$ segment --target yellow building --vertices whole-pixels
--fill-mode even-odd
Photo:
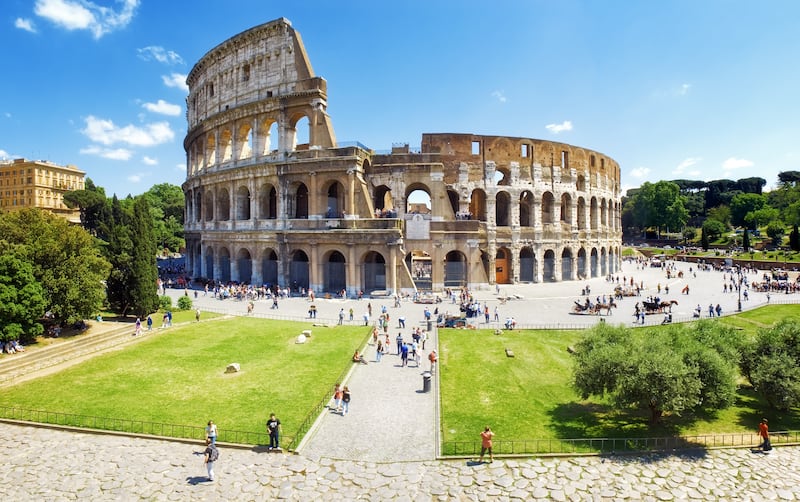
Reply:
[[[9,161],[0,161],[0,209],[6,211],[32,207],[36,207],[49,211],[70,221],[76,223],[80,222],[79,210],[67,208],[63,200],[63,196],[67,191],[84,189],[85,183],[85,172],[72,165],[63,166],[46,161],[33,161],[25,159],[17,159]]]

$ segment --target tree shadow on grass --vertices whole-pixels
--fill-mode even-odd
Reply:
[[[552,428],[555,436],[579,451],[593,451],[606,455],[615,455],[621,453],[646,454],[637,460],[655,461],[665,455],[702,458],[705,454],[705,445],[680,436],[679,431],[696,417],[679,417],[671,416],[663,417],[661,423],[651,427],[648,422],[649,414],[641,410],[632,409],[618,410],[609,405],[589,402],[572,402],[559,405],[550,412]]]

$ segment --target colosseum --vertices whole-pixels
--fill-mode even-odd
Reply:
[[[338,144],[327,108],[327,81],[314,73],[300,35],[284,17],[250,29],[217,45],[199,60],[187,77],[187,177],[182,186],[186,199],[187,270],[194,276],[212,280],[311,289],[318,293],[381,294],[441,291],[447,288],[488,288],[494,285],[579,280],[613,273],[619,268],[621,241],[620,168],[614,160],[601,153],[566,144],[530,138],[443,133],[423,134],[418,149],[401,143],[381,152],[358,143]]]

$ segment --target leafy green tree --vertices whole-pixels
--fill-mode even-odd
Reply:
[[[133,260],[132,255],[134,246],[130,228],[128,224],[130,218],[119,199],[114,194],[111,204],[111,216],[104,226],[104,231],[107,235],[108,243],[106,247],[106,255],[113,266],[107,280],[107,292],[109,304],[112,310],[125,316],[131,308],[132,302],[129,286],[130,278],[133,273]]]
[[[703,226],[701,229],[701,246],[704,250],[708,250],[709,246],[710,245],[708,236],[705,228]]]
[[[726,228],[730,225],[731,219],[731,212],[728,206],[722,205],[724,206],[717,206],[712,208],[707,211],[708,218],[716,220],[722,222]]]
[[[787,410],[800,404],[800,319],[788,318],[780,321],[770,328],[759,330],[754,340],[745,348],[741,363],[742,374],[748,379],[755,390],[765,398],[771,407],[781,410]]]
[[[182,296],[180,297],[179,297],[177,302],[177,306],[179,310],[188,310],[192,308],[193,304],[193,302],[191,298],[187,296]]]
[[[752,246],[751,245],[749,231],[746,227],[743,234],[743,241],[742,246],[744,250],[744,251],[748,251]]]
[[[96,187],[90,178],[87,177],[84,190],[79,190],[67,192],[63,197],[65,205],[71,208],[78,208],[80,212],[80,217],[82,226],[93,235],[103,238],[98,232],[103,221],[107,220],[107,213],[109,206],[104,190],[100,187]]]
[[[709,218],[703,223],[702,229],[705,235],[708,240],[715,240],[719,238],[723,233],[727,231],[727,227],[721,222],[715,219]]]
[[[798,229],[798,225],[794,225],[789,235],[789,244],[790,248],[794,251],[800,251],[800,232]]]
[[[35,279],[32,264],[26,260],[25,251],[22,246],[11,244],[5,241],[0,241],[0,342],[19,340],[24,344],[30,343],[43,332],[43,327],[38,321],[44,316],[46,303],[42,287]]]
[[[748,178],[744,178],[737,180],[738,187],[742,192],[747,193],[761,194],[763,188],[766,184],[766,180],[760,177],[750,177]]]
[[[586,332],[575,353],[574,386],[585,400],[591,395],[603,396],[607,394],[617,406],[649,409],[651,424],[658,423],[664,413],[678,414],[700,410],[717,410],[730,406],[734,401],[736,389],[736,366],[739,359],[737,343],[731,333],[715,334],[713,326],[705,325],[702,330],[695,330],[687,325],[676,325],[667,332],[659,332],[658,337],[649,331],[634,331],[621,326],[614,327],[601,324]]]
[[[666,228],[678,229],[684,226],[689,216],[684,204],[684,199],[680,194],[680,190],[677,184],[666,181],[660,181],[654,184],[646,181],[633,196],[631,202],[632,220],[634,224],[640,228],[654,227],[660,230]]]
[[[697,229],[693,227],[685,227],[682,233],[685,242],[689,242],[693,241],[696,237],[697,231]]]
[[[765,196],[759,194],[749,193],[736,194],[732,199],[730,204],[731,218],[731,223],[735,226],[745,226],[746,222],[745,216],[749,213],[757,211],[765,207],[767,201]]]
[[[777,221],[773,221],[768,224],[766,230],[767,235],[770,237],[774,245],[779,246],[781,245],[783,237],[785,234],[785,229],[782,223]]]
[[[177,251],[185,247],[185,241],[183,237],[184,212],[185,202],[184,193],[179,186],[166,183],[162,183],[153,186],[143,195],[147,200],[151,209],[155,238],[156,243],[162,248]]]
[[[70,225],[66,220],[37,209],[22,209],[0,215],[0,234],[9,242],[20,244],[25,260],[32,264],[34,277],[43,289],[47,308],[57,322],[71,322],[92,317],[102,309],[105,299],[105,288],[103,282],[108,275],[110,265],[100,254],[91,235],[81,227]]]
[[[780,215],[778,209],[766,206],[763,208],[747,213],[744,218],[748,228],[757,229],[758,227],[766,225],[771,222],[779,219]]]

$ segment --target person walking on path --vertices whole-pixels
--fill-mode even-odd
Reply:
[[[148,315],[146,321],[147,326],[147,330],[150,331],[152,330],[153,320],[151,315]]]
[[[407,366],[408,362],[409,348],[407,343],[402,343],[401,350],[401,367],[403,367]]]
[[[137,336],[141,335],[142,331],[142,324],[140,318],[137,317],[135,323],[135,336]]]
[[[342,393],[341,384],[337,383],[334,390],[333,397],[334,407],[334,411],[341,411],[342,402],[341,404],[342,397]]]
[[[480,433],[482,446],[481,447],[480,462],[484,462],[484,456],[488,449],[489,457],[489,463],[493,463],[492,439],[494,434],[491,430],[490,426],[487,425],[484,430]]]
[[[342,325],[345,315],[344,309],[342,308],[341,307],[339,314],[338,321],[338,325]]]
[[[208,476],[208,481],[213,483],[215,475],[214,470],[214,466],[219,457],[219,452],[215,445],[216,444],[211,443],[211,440],[207,438],[206,441],[206,448],[204,451],[204,463],[206,467]]]
[[[342,411],[341,413],[343,417],[348,413],[349,409],[349,404],[351,399],[351,395],[348,386],[344,386],[342,393],[342,399],[341,397],[342,405]]]
[[[270,442],[269,449],[274,450],[272,449],[279,450],[280,448],[279,444],[279,440],[281,429],[281,421],[276,417],[275,413],[272,413],[269,418],[266,424],[267,429],[269,433],[270,438]]]
[[[201,313],[199,308],[197,308],[195,314],[196,322],[199,322],[200,320]]]
[[[212,445],[216,445],[217,433],[217,427],[215,423],[210,419],[207,426],[205,430],[207,440],[210,440]]]
[[[768,421],[766,418],[762,418],[761,422],[759,424],[759,435],[762,439],[762,441],[758,448],[760,450],[764,452],[772,450],[769,436]]]
[[[376,357],[375,361],[380,363],[382,356],[383,350],[383,346],[381,341],[377,341],[376,353]]]
[[[430,370],[432,374],[435,374],[437,358],[436,350],[432,350],[429,354],[428,358],[430,363]]]

